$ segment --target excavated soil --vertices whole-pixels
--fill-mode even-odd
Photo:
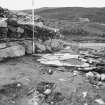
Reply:
[[[46,66],[41,64],[36,61],[36,57],[34,56],[25,56],[23,57],[10,59],[6,59],[2,62],[0,64],[0,105],[104,105],[104,103],[100,103],[94,100],[98,99],[102,99],[101,101],[105,102],[105,95],[104,90],[105,92],[105,86],[98,87],[90,83],[88,79],[85,76],[83,72],[74,72],[77,70],[74,68],[69,68],[71,67],[66,68],[64,67],[60,67]],[[44,90],[45,86],[49,86],[52,91],[50,94],[42,94]],[[38,103],[35,103],[36,97],[35,90],[39,92],[37,93],[40,94],[40,98],[41,97]],[[51,70],[51,72],[48,71]]]

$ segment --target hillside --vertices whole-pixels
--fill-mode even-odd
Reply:
[[[99,22],[104,22],[105,24],[105,8],[90,8],[76,7],[68,7],[54,8],[50,8],[44,7],[46,8],[37,9],[36,8],[35,13],[42,16],[46,18],[54,19],[65,20],[75,20],[79,18],[77,17],[89,18],[91,22],[92,21]],[[23,12],[30,13],[32,13],[31,10],[23,10]]]

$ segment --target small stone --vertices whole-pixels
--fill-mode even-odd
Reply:
[[[101,80],[104,81],[105,79],[105,74],[101,74]]]
[[[66,79],[62,78],[60,78],[59,81],[68,81]]]
[[[101,79],[101,75],[97,73],[96,76],[99,81]]]
[[[78,75],[78,71],[73,71],[73,76],[77,76]]]
[[[84,103],[84,105],[88,105],[88,103]]]
[[[96,99],[95,102],[96,102],[100,105],[105,105],[105,102],[101,99]]]
[[[24,29],[20,27],[18,27],[17,30],[18,33],[24,33]]]
[[[99,83],[96,85],[101,86],[104,84],[102,82],[97,82]]]
[[[51,93],[51,89],[47,89],[44,91],[45,92],[43,93],[47,95]]]
[[[87,92],[82,92],[83,96],[84,99],[87,95]]]
[[[86,73],[86,77],[93,77],[95,75],[91,72],[87,72],[89,73]]]
[[[38,102],[34,102],[34,105],[39,105]]]
[[[11,103],[16,104],[16,102],[12,100],[11,99]]]
[[[45,45],[44,45],[41,43],[36,42],[36,45],[35,43],[37,50],[36,48],[37,52],[42,52],[46,51],[46,49]]]
[[[53,105],[54,103],[55,102],[51,101],[50,104]]]
[[[19,83],[18,82],[17,87],[21,87],[21,84]]]
[[[48,75],[49,73],[50,75],[54,73],[53,72],[50,68],[48,71]]]
[[[7,21],[6,23],[7,18],[0,18],[0,27],[7,27]]]

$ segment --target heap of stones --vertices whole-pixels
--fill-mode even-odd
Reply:
[[[17,13],[13,13],[6,9],[0,8],[0,39],[3,38],[1,39],[6,38],[32,38],[33,31],[33,27],[32,23],[33,25],[32,19],[32,15],[30,15],[19,13],[21,14]],[[35,22],[34,27],[35,37],[43,40],[47,40],[49,37],[54,38],[57,34],[58,29],[48,28],[50,27],[44,26],[43,22],[44,23],[42,18],[39,16],[35,16]]]
[[[60,39],[61,33],[60,35],[59,29],[52,28],[45,25],[44,26],[44,22],[43,18],[37,15],[34,18],[34,25],[33,23],[33,19],[32,15],[27,14],[20,12],[9,11],[8,9],[4,9],[0,7],[0,58],[4,58],[18,56],[25,55],[26,53],[28,54],[32,54],[33,33],[34,33],[35,51],[35,52],[39,53],[40,51],[41,53],[44,52],[48,51],[50,52],[54,51],[55,48],[56,50],[60,48],[62,44],[60,43],[63,42],[57,39]],[[15,53],[13,55],[11,52],[11,51]],[[13,50],[10,49],[11,46]],[[22,52],[20,51],[21,49],[22,51]],[[14,47],[15,45],[15,49]],[[56,49],[55,47],[56,45]],[[17,53],[16,51],[17,49]],[[19,47],[16,47],[17,46]],[[8,54],[10,55],[7,55]]]

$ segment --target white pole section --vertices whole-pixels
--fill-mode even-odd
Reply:
[[[34,11],[35,13],[34,8],[35,10],[34,4],[34,0],[32,0],[32,14],[33,26],[33,34],[32,43],[33,55],[35,52],[35,41],[34,43],[35,39],[35,36],[34,33],[35,35],[34,30],[34,26],[35,22],[34,21],[34,15],[35,15]]]

